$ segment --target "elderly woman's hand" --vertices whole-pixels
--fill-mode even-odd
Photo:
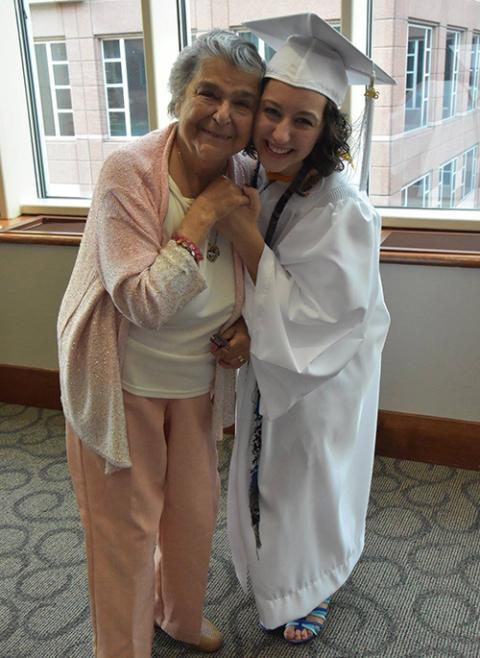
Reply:
[[[225,176],[221,176],[208,185],[204,191],[197,197],[184,217],[177,232],[198,244],[202,242],[213,225],[241,207],[249,205],[250,199],[244,191]]]
[[[230,369],[238,369],[249,360],[250,352],[250,338],[246,324],[242,317],[240,318],[221,334],[213,336],[211,340],[211,351],[214,355],[220,366]]]

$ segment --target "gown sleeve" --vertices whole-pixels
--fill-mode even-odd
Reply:
[[[378,296],[379,217],[365,195],[359,195],[326,205],[309,209],[275,248],[275,253],[266,245],[259,264],[256,286],[247,275],[244,315],[251,335],[251,360],[261,394],[262,413],[272,419],[282,414],[326,380],[335,377],[359,350],[364,340],[367,326]]]

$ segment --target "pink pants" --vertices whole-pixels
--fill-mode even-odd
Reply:
[[[78,439],[67,424],[67,453],[70,472],[85,533],[91,610],[96,658],[151,658],[154,621],[171,636],[181,641],[195,644],[199,641],[212,537],[216,520],[219,492],[216,445],[211,436],[211,406],[208,394],[192,399],[170,400],[138,397],[124,392],[124,399],[132,467],[104,475],[105,462]]]

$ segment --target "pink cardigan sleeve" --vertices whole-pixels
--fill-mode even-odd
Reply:
[[[136,325],[152,329],[158,329],[181,308],[206,287],[205,281],[192,257],[183,249],[170,240],[163,248],[160,242],[160,221],[146,194],[144,199],[121,188],[115,188],[106,192],[97,205],[97,260],[99,273],[102,283],[112,299],[115,306],[123,316]]]

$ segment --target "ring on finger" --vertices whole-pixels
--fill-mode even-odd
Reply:
[[[241,355],[237,356],[238,360],[241,364],[245,363],[245,358]]]

